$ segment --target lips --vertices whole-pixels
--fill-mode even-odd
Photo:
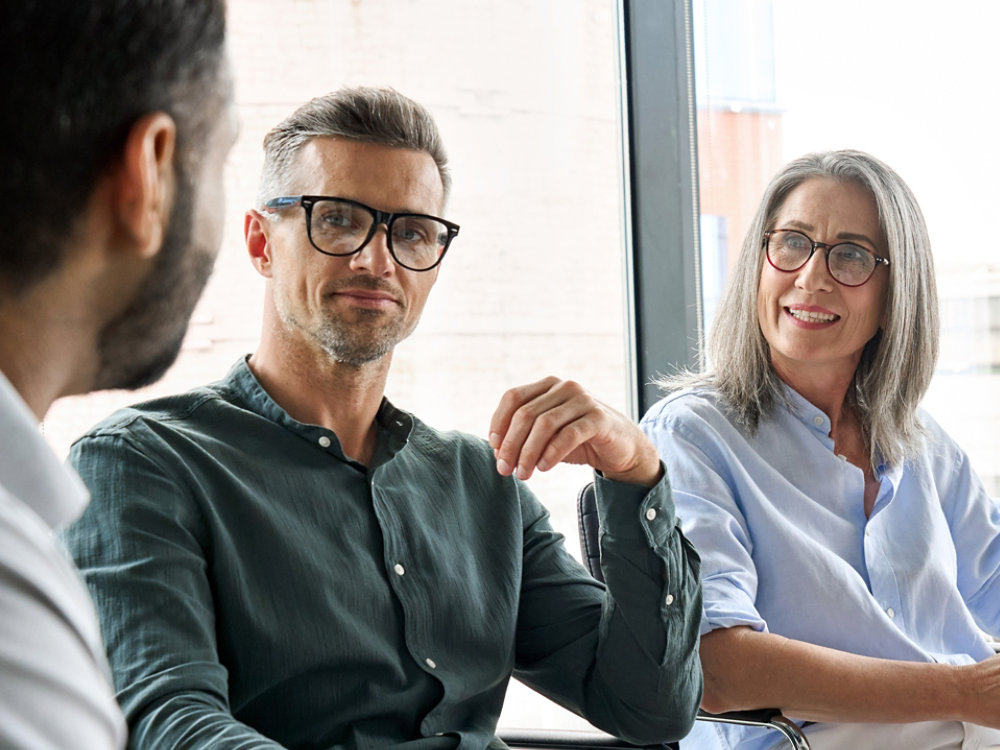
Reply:
[[[340,297],[351,304],[374,309],[385,309],[402,303],[402,291],[382,280],[366,275],[358,275],[353,277],[338,280],[325,290],[325,296],[331,298]]]
[[[339,289],[334,293],[337,295],[353,297],[361,300],[375,302],[395,302],[396,298],[391,294],[377,291],[353,289]]]
[[[332,296],[343,299],[353,306],[373,310],[387,310],[399,304],[397,298],[390,293],[378,290],[347,288],[335,290]]]

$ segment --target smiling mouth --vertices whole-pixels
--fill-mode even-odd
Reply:
[[[785,308],[789,315],[801,321],[811,323],[825,323],[832,322],[838,319],[838,315],[827,313],[821,313],[799,309]]]

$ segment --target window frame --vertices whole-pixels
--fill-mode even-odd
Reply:
[[[699,365],[703,330],[701,287],[697,143],[692,16],[691,0],[618,0],[624,215],[626,329],[630,415],[637,420],[661,396],[652,381],[660,375]]]

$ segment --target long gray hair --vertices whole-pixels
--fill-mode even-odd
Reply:
[[[315,137],[329,136],[379,145],[427,152],[434,160],[442,180],[445,202],[449,194],[451,181],[442,139],[433,118],[423,106],[390,88],[349,87],[310,100],[271,130],[264,139],[265,158],[259,187],[258,204],[288,192],[295,158],[303,146]]]
[[[771,228],[788,194],[807,179],[821,177],[853,182],[867,189],[875,200],[888,255],[891,261],[883,327],[865,346],[847,397],[859,415],[874,467],[882,461],[897,463],[916,453],[923,433],[915,412],[930,382],[937,358],[939,329],[937,296],[930,242],[923,217],[912,191],[890,167],[864,152],[845,150],[808,154],[785,165],[769,184],[744,241],[739,259],[728,281],[707,341],[707,366],[700,372],[665,378],[659,383],[670,390],[681,386],[706,385],[715,388],[735,412],[739,421],[752,432],[773,410],[777,401],[784,400],[784,389],[770,362],[769,349],[759,324],[756,301],[764,257],[762,241],[764,232]]]

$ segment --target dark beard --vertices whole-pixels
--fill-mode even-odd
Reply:
[[[176,171],[177,192],[162,246],[152,269],[127,308],[101,331],[98,344],[99,366],[93,389],[136,389],[150,384],[159,379],[174,362],[181,348],[190,317],[214,266],[216,251],[202,246],[193,239],[194,190],[189,170],[180,158]]]

